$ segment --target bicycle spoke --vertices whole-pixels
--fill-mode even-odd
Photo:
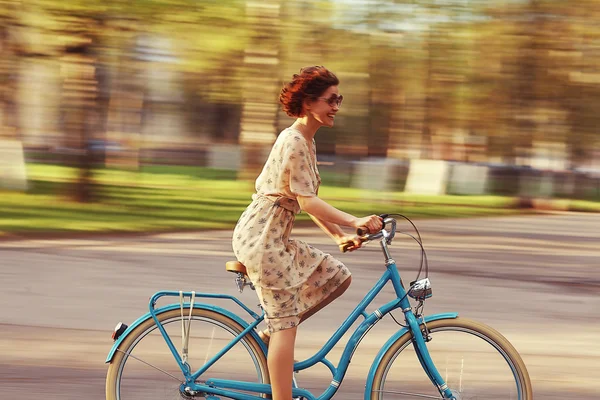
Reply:
[[[182,380],[167,372],[133,355],[129,353],[123,352],[122,350],[118,349],[117,350],[117,351],[122,353],[129,357],[133,358],[138,361],[165,374],[171,377],[177,381],[182,383]]]

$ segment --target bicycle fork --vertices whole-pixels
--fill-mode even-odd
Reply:
[[[403,311],[407,322],[410,328],[413,338],[412,342],[419,361],[431,381],[436,387],[444,399],[456,399],[452,391],[448,387],[445,381],[439,373],[432,360],[430,355],[424,338],[418,322],[410,307],[403,309]]]

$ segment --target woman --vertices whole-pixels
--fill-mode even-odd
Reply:
[[[280,133],[256,182],[256,192],[251,203],[240,218],[235,229],[232,244],[237,259],[246,266],[248,275],[255,287],[266,316],[267,331],[261,332],[261,337],[269,344],[268,361],[274,400],[288,400],[292,399],[293,356],[297,325],[343,293],[351,283],[350,272],[341,262],[302,241],[289,238],[296,214],[302,210],[309,214],[316,224],[339,244],[350,244],[349,250],[354,250],[362,246],[358,238],[345,235],[339,225],[355,228],[363,226],[372,231],[382,229],[381,219],[375,215],[359,218],[336,209],[318,197],[320,179],[316,161],[315,135],[320,126],[332,127],[343,98],[338,89],[339,79],[323,66],[302,68],[281,91],[279,100],[285,112],[296,120],[291,126]]]

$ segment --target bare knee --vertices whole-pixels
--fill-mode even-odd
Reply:
[[[348,289],[350,285],[352,280],[352,276],[350,276],[335,290],[334,294],[335,298],[339,297],[340,296]]]
[[[352,280],[352,276],[350,276],[342,283],[342,287],[343,286],[347,289],[350,285]]]
[[[296,339],[297,327],[281,330],[271,333],[270,337],[269,346],[269,353],[271,350],[271,346],[276,347],[279,345],[286,348],[292,346],[293,348]]]
[[[332,292],[322,301],[311,308],[302,313],[300,322],[304,321],[326,306],[339,297],[347,290],[350,285],[351,281],[351,276],[350,276]]]

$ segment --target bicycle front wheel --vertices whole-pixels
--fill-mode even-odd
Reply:
[[[426,344],[435,366],[455,395],[457,400],[532,400],[531,382],[524,363],[515,348],[499,333],[486,325],[462,318],[433,321],[427,325],[431,333],[431,340]],[[442,398],[423,370],[412,345],[412,335],[408,332],[402,336],[387,350],[375,372],[370,399],[420,399],[427,398],[438,399]]]
[[[180,391],[180,386],[185,380],[182,372],[153,319],[149,319],[133,330],[119,346],[108,368],[106,384],[106,400],[177,399],[186,398]],[[223,348],[245,328],[225,315],[205,309],[193,308],[190,329],[188,362],[192,373],[202,366]],[[266,358],[257,341],[248,334],[197,379],[202,382],[210,378],[232,379],[250,382],[269,383],[269,377]],[[160,313],[157,317],[171,339],[176,348],[181,349],[182,337],[181,310],[177,309]],[[189,308],[184,308],[183,313],[186,322],[189,317]]]

